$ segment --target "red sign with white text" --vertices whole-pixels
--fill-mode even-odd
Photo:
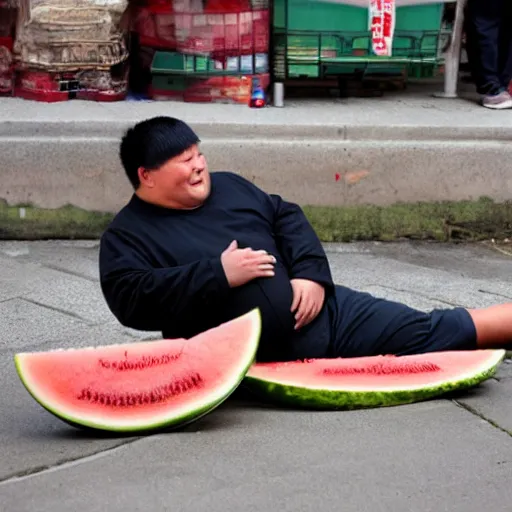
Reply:
[[[392,56],[393,37],[395,25],[395,0],[370,0],[369,12],[370,20],[370,26],[372,37],[372,47],[375,54],[381,56]]]

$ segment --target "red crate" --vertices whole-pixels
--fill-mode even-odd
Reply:
[[[171,5],[168,1],[165,3],[151,4],[137,9],[134,20],[134,31],[138,36],[140,45],[154,48],[172,50],[176,49],[175,28],[175,16]]]
[[[237,0],[207,3],[204,8],[195,8],[190,0],[183,0],[172,3],[168,0],[158,0],[158,3],[152,3],[137,9],[134,21],[134,30],[138,35],[140,45],[155,48],[173,50],[183,53],[209,55],[215,58],[268,52],[269,42],[269,9],[252,9],[250,3]]]
[[[144,6],[150,7],[165,8],[172,6],[173,2],[173,0],[146,0],[142,2]]]
[[[120,101],[125,99],[127,95],[127,90],[126,81],[121,78],[118,82],[117,87],[109,87],[99,88],[87,87],[87,80],[84,74],[91,71],[51,73],[43,71],[24,70],[17,73],[16,81],[14,91],[14,96],[26,99],[50,103],[78,99],[102,102],[107,102]]]
[[[220,59],[227,56],[234,56],[258,53],[268,53],[269,43],[269,9],[251,9],[249,3],[233,2],[230,6],[225,2],[220,2],[220,8],[214,3],[207,4],[203,10],[190,11],[186,10],[189,2],[185,0],[183,4],[175,4],[174,8],[175,16],[175,27],[176,49],[180,53],[209,55],[213,58]]]
[[[12,51],[13,51],[13,39],[10,37],[0,37],[0,95],[8,95],[12,94],[14,83],[14,67]]]
[[[174,90],[159,90],[150,88],[150,97],[155,100],[181,100],[187,102],[226,103],[249,104],[252,93],[253,78],[257,77],[263,89],[267,89],[270,83],[270,78],[269,74],[260,74],[256,75],[230,76],[221,76],[205,78],[189,78],[187,86],[184,91]]]
[[[69,89],[74,88],[75,77],[73,73],[50,73],[42,71],[30,71],[19,71],[17,74],[14,95],[23,99],[40,101],[45,102],[56,102],[69,100]]]

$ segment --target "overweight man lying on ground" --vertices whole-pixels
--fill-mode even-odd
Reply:
[[[333,283],[328,262],[321,244],[300,208],[276,195],[270,195],[236,174],[225,172],[209,174],[206,161],[199,147],[199,138],[187,124],[174,118],[158,117],[137,124],[126,133],[121,144],[120,155],[126,174],[134,189],[133,197],[118,214],[102,236],[100,250],[100,270],[102,291],[112,312],[123,325],[142,330],[161,331],[165,338],[188,338],[258,307],[262,314],[262,332],[258,357],[260,361],[344,356],[349,357],[388,354],[404,355],[434,351],[498,347],[512,342],[512,304],[498,305],[484,309],[440,309],[427,313]]]

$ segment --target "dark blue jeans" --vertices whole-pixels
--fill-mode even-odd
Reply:
[[[468,37],[471,48],[471,65],[478,94],[496,94],[502,90],[508,88],[512,78],[512,0],[469,0],[467,12],[468,18]]]

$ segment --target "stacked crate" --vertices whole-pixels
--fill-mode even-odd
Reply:
[[[17,11],[14,2],[6,0],[0,0],[0,96],[12,95],[14,84],[14,70],[12,53],[13,49]]]
[[[131,54],[130,87],[133,93],[146,96],[150,93],[151,75],[151,67],[153,59],[157,51],[176,51],[174,23],[175,19],[171,0],[138,0],[132,16],[132,23]]]
[[[178,0],[170,1],[156,0],[141,8],[135,24],[141,47],[138,51],[145,55],[149,55],[147,48],[152,48],[150,73],[149,96],[154,99],[173,99],[192,102],[222,102],[249,103],[255,83],[265,90],[269,85],[268,62],[269,34],[270,19],[267,1],[229,0]]]
[[[16,79],[14,95],[22,98],[48,102],[63,101],[73,98],[100,101],[113,101],[125,99],[127,93],[128,79],[128,60],[127,31],[123,30],[123,20],[129,0],[30,0],[29,9],[25,19],[19,23],[14,48],[16,71]]]
[[[171,0],[145,0],[136,10],[134,21],[134,29],[138,36],[140,46],[144,48],[155,50],[159,49],[172,51],[176,49],[175,30],[174,24],[175,18]]]

